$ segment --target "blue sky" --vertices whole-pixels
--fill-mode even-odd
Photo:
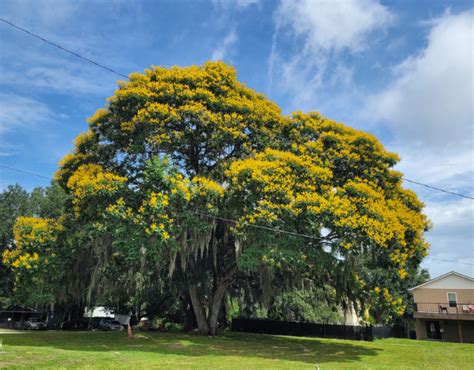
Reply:
[[[474,11],[471,1],[422,0],[418,1],[341,0],[269,1],[260,0],[170,1],[97,0],[91,1],[42,0],[2,0],[0,11],[2,17],[125,74],[155,65],[162,66],[200,64],[210,59],[220,59],[235,66],[240,80],[278,103],[285,112],[315,110],[329,117],[374,134],[391,150],[398,152],[402,159],[398,167],[411,179],[474,196],[474,136],[473,129]],[[86,129],[86,120],[115,90],[117,77],[0,23],[0,163],[49,176],[55,171],[58,160],[71,149],[73,137]],[[433,276],[453,270],[474,276],[474,202],[406,183],[427,205],[426,211],[435,226],[427,236],[432,245],[430,257],[424,263]],[[29,189],[48,184],[46,180],[0,169],[0,189],[17,182]],[[454,260],[458,263],[443,262],[439,259]]]

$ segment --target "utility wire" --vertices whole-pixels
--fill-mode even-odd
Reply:
[[[49,180],[53,180],[52,178],[48,177],[42,175],[16,168],[3,165],[0,165],[0,168],[8,169],[9,170],[14,171],[25,174]]]
[[[470,266],[474,266],[474,264],[465,262],[454,261],[452,260],[442,259],[434,257],[430,257],[430,256],[427,258],[434,260],[438,260],[438,261],[454,263],[467,265]]]
[[[5,24],[40,40],[48,44],[85,61],[116,75],[124,78],[130,80],[128,76],[102,64],[93,60],[83,56],[78,53],[64,47],[43,37],[15,24],[14,23],[0,17],[0,21],[5,23]],[[434,190],[440,191],[449,194],[469,199],[474,200],[474,197],[450,191],[419,182],[415,181],[405,178],[403,180],[408,182]],[[151,87],[141,81],[135,81],[149,88]]]
[[[242,221],[235,220],[218,216],[212,215],[198,211],[194,211],[194,213],[199,215],[208,217],[220,220],[234,223],[265,230],[276,232],[281,234],[285,234],[310,239],[321,241],[321,238],[305,234],[302,234],[294,232],[279,229],[270,227],[252,224]],[[29,175],[38,177],[49,180],[53,180],[52,178],[31,172],[23,170],[8,166],[0,165],[0,168],[3,168]]]
[[[43,37],[13,23],[5,19],[1,18],[0,17],[0,21],[18,30],[38,39],[46,43],[63,51],[83,60],[105,70],[109,72],[124,78],[129,79],[127,75],[121,73],[116,71],[115,70],[100,63],[83,56],[78,53],[64,47],[54,42],[50,41]]]
[[[320,238],[313,236],[279,229],[270,227],[252,224],[242,221],[235,220],[218,216],[216,216],[205,213],[198,211],[193,212],[195,213],[204,216],[220,220],[234,223],[265,230],[276,232],[281,234],[285,234],[300,237],[319,241],[324,243],[324,241]]]
[[[405,181],[418,185],[423,186],[427,188],[439,191],[453,195],[469,199],[474,200],[474,197],[469,196],[454,192],[450,191],[440,188],[436,187],[426,184],[414,181],[406,178],[401,178]]]
[[[222,217],[218,216],[211,215],[203,212],[195,211],[194,213],[219,220],[230,222],[260,229],[276,232],[280,234],[285,234],[310,239],[317,240],[321,243],[321,238],[315,237],[310,235],[293,232],[270,227],[252,224],[245,222]],[[54,180],[50,177],[44,176],[42,175],[8,166],[0,165],[0,168],[3,168],[34,176],[50,180]],[[427,258],[440,261],[445,262],[474,266],[474,264],[444,259],[428,256]]]

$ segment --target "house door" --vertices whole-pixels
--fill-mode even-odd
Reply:
[[[442,338],[440,330],[440,326],[439,321],[426,321],[427,338],[430,339],[441,340]]]

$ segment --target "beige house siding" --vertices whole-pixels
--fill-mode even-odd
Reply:
[[[413,291],[414,301],[417,303],[436,303],[447,304],[448,302],[447,294],[450,293],[455,292],[457,296],[457,304],[474,304],[474,290],[470,289],[437,289],[423,288],[419,288]]]

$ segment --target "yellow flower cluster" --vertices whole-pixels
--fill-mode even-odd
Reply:
[[[171,192],[173,195],[178,193],[182,196],[183,196],[186,201],[190,201],[191,198],[190,181],[182,175],[181,174],[177,174],[173,176],[168,177],[171,184]]]
[[[60,220],[36,218],[37,217],[19,217],[16,221],[14,227],[15,248],[11,249],[5,249],[2,255],[3,263],[14,268],[24,267],[28,269],[38,266],[39,258],[38,251],[43,255],[47,254],[51,244],[55,242],[57,238],[58,232],[62,231],[63,227]]]
[[[254,188],[260,199],[253,213],[246,215],[243,220],[249,223],[266,222],[272,222],[277,220],[279,214],[284,211],[297,215],[301,213],[303,204],[307,207],[319,208],[324,201],[320,194],[322,189],[329,190],[328,186],[331,178],[331,171],[321,167],[313,162],[309,156],[303,155],[298,155],[288,152],[271,149],[266,150],[252,158],[233,162],[226,173],[231,183],[229,188],[237,192],[245,191],[249,187]]]
[[[108,112],[106,109],[102,108],[101,108],[97,110],[96,111],[93,116],[87,119],[88,124],[89,123],[94,122],[96,123],[101,121],[107,116]]]
[[[130,74],[131,80],[119,82],[119,88],[108,101],[108,107],[97,111],[88,121],[91,127],[100,127],[106,123],[114,126],[124,137],[133,139],[135,132],[147,133],[146,141],[162,148],[178,147],[188,140],[190,134],[195,135],[204,134],[197,139],[227,144],[229,140],[241,142],[241,147],[249,152],[254,148],[248,131],[254,135],[274,137],[277,130],[273,129],[278,125],[283,126],[285,121],[278,106],[238,81],[235,69],[220,62],[209,62],[201,66],[163,68],[154,66],[143,73]],[[124,109],[113,110],[113,107],[126,104],[132,100],[135,110],[125,118],[118,113]],[[219,145],[213,147],[213,151],[208,155],[220,154],[222,149]]]
[[[166,207],[169,205],[169,196],[165,194],[161,193],[152,192],[149,197],[150,198],[146,201],[145,201],[144,205],[147,205],[152,208],[156,208],[157,206]]]
[[[193,178],[192,182],[195,186],[196,184],[198,194],[203,197],[207,196],[209,192],[210,193],[216,195],[220,197],[224,196],[224,188],[218,183],[210,179],[199,176],[197,176]]]
[[[87,164],[85,165],[81,165],[70,177],[67,184],[73,195],[73,202],[76,212],[79,212],[81,205],[87,197],[93,196],[99,194],[110,194],[116,192],[127,180],[127,178],[105,171],[100,165],[92,164]]]
[[[152,192],[144,197],[143,201],[137,211],[128,205],[122,196],[114,203],[107,206],[106,210],[107,214],[114,217],[122,222],[126,222],[139,227],[143,230],[146,235],[152,236],[160,236],[164,241],[170,238],[170,231],[173,225],[173,220],[167,215],[170,198],[167,194]]]
[[[382,145],[373,136],[323,118],[315,113],[305,115],[296,113],[289,124],[289,135],[293,141],[287,152],[270,149],[246,159],[233,162],[226,173],[233,193],[247,194],[249,188],[258,195],[253,211],[245,217],[248,222],[262,221],[264,216],[270,222],[283,213],[298,216],[304,212],[307,216],[346,237],[339,245],[348,250],[363,244],[369,244],[386,249],[389,256],[399,267],[399,275],[403,279],[407,274],[403,267],[416,254],[425,254],[427,246],[422,233],[429,227],[429,222],[421,212],[423,205],[414,194],[400,187],[401,174],[389,169],[398,159],[397,155],[385,151]],[[343,179],[353,173],[351,178]]]
[[[14,227],[14,236],[16,245],[23,246],[48,243],[48,242],[55,241],[57,232],[63,230],[62,224],[56,220],[52,219],[32,217],[19,217],[16,221]]]
[[[12,268],[17,268],[24,267],[27,269],[31,269],[33,264],[35,268],[36,267],[38,266],[34,263],[39,259],[39,257],[38,253],[34,252],[35,253],[31,254],[27,252],[27,253],[21,255],[11,263]]]
[[[392,298],[391,294],[387,288],[380,289],[379,287],[375,287],[373,290],[376,294],[381,295],[381,297],[385,303],[385,305],[389,306],[394,311],[397,316],[401,316],[405,313],[406,307],[403,303],[403,301],[401,297],[397,298]]]
[[[81,133],[75,138],[74,143],[76,149],[80,152],[81,152],[81,148],[89,143],[93,140],[94,136],[93,132],[89,130],[90,131],[88,131]]]
[[[87,161],[89,158],[89,154],[79,153],[68,153],[59,161],[58,166],[58,170],[54,174],[54,180],[60,183],[67,183],[68,176],[71,170],[73,170],[82,163]]]

